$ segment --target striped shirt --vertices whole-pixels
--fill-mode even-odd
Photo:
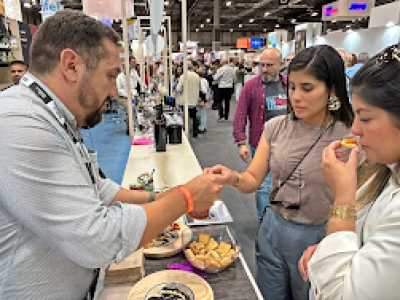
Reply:
[[[119,203],[111,205],[113,199],[121,187],[107,179],[96,178],[94,185],[85,166],[85,161],[74,143],[47,106],[28,88],[21,84],[0,93],[0,279],[0,299],[51,299],[64,300],[83,299],[95,277],[94,270],[123,259],[138,247],[147,221],[144,209],[139,206]],[[62,116],[79,135],[74,116],[46,86],[31,75],[26,74],[37,81],[53,98]]]

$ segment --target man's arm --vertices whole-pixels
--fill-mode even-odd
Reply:
[[[233,126],[233,135],[235,143],[246,143],[247,139],[246,132],[247,121],[248,117],[249,103],[251,102],[249,85],[245,84],[240,93],[239,100],[236,109],[234,117]]]

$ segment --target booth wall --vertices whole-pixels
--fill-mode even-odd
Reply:
[[[343,48],[353,53],[367,52],[370,56],[374,55],[386,47],[400,42],[400,26],[393,26],[391,27],[382,27],[359,30],[352,32],[341,32],[343,31],[332,32],[326,35],[318,37],[316,40],[316,44],[327,44],[337,48]]]

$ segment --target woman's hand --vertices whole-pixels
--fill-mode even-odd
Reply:
[[[319,244],[315,244],[310,246],[303,252],[303,254],[298,262],[298,270],[303,280],[306,282],[309,280],[308,273],[308,263],[312,257],[318,245]]]
[[[233,171],[230,169],[222,165],[215,165],[214,167],[206,168],[204,170],[204,174],[210,174],[217,175],[215,178],[218,183],[224,185],[234,185],[236,179],[237,173],[238,172]]]
[[[322,156],[322,166],[325,180],[335,196],[335,200],[339,200],[343,204],[352,204],[355,200],[355,195],[357,188],[357,171],[359,152],[358,147],[353,148],[347,162],[343,162],[337,157],[336,152],[341,146],[339,141],[337,141],[332,143],[324,149]]]

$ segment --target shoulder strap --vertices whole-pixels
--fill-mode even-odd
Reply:
[[[304,160],[318,142],[322,137],[328,130],[330,128],[333,126],[334,122],[331,122],[323,131],[322,129],[320,134],[317,138],[307,150],[303,155],[289,174],[280,184],[271,191],[270,200],[272,204],[275,202],[274,200],[277,194],[282,187],[290,178],[299,166]]]

